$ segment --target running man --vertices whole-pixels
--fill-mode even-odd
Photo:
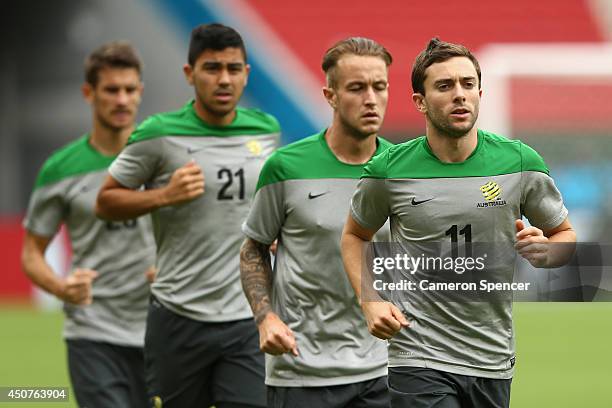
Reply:
[[[432,39],[416,59],[412,72],[413,102],[426,119],[426,136],[390,148],[368,164],[352,200],[351,211],[342,238],[342,253],[345,266],[357,296],[361,298],[361,263],[362,245],[369,240],[382,224],[390,219],[392,237],[411,253],[420,254],[428,242],[445,243],[493,243],[515,248],[536,267],[555,267],[567,261],[561,256],[553,256],[547,243],[575,242],[576,236],[567,217],[568,212],[543,160],[534,150],[517,140],[510,140],[475,127],[481,96],[481,74],[478,60],[463,46]],[[389,385],[392,407],[508,407],[515,360],[511,298],[492,304],[485,302],[471,302],[467,294],[463,302],[444,302],[435,293],[426,296],[408,296],[396,304],[385,302],[362,302],[362,308],[372,335],[389,341]],[[502,266],[503,275],[511,281],[515,266],[511,263]],[[525,227],[521,218],[524,214],[533,226]]]
[[[143,343],[149,295],[149,285],[145,276],[155,262],[155,249],[149,217],[130,217],[120,222],[101,221],[94,213],[97,192],[107,174],[107,169],[126,143],[133,129],[142,94],[141,61],[134,49],[126,42],[112,42],[102,46],[89,55],[85,63],[85,82],[81,90],[92,111],[92,131],[53,153],[40,170],[30,201],[24,224],[26,230],[22,256],[23,269],[33,283],[63,301],[65,314],[64,332],[67,348],[69,373],[78,404],[84,407],[148,407],[144,373]],[[66,226],[72,246],[72,273],[64,278],[56,275],[44,258],[45,251],[62,224]]]
[[[254,313],[259,330],[260,348],[266,352],[266,383],[268,387],[268,408],[324,407],[329,408],[387,407],[389,402],[386,381],[386,344],[370,336],[356,299],[344,272],[340,252],[340,239],[350,199],[364,167],[371,157],[387,149],[391,144],[377,136],[386,111],[388,96],[388,68],[392,61],[390,53],[381,45],[370,39],[353,37],[338,42],[326,52],[321,65],[328,81],[322,92],[333,111],[333,121],[329,128],[278,150],[266,163],[261,173],[253,206],[242,228],[247,237],[241,249],[241,271],[243,287]],[[277,238],[278,246],[273,272],[270,261],[269,248]]]
[[[245,47],[241,36],[232,28],[219,24],[200,25],[192,30],[188,59],[184,72],[188,83],[194,87],[196,97],[177,111],[150,116],[132,135],[127,146],[110,168],[110,174],[98,196],[98,215],[108,219],[121,220],[152,213],[156,241],[158,275],[152,287],[153,296],[149,311],[145,341],[145,361],[149,394],[155,404],[165,407],[265,407],[264,358],[258,346],[257,332],[248,303],[241,290],[239,271],[239,253],[242,237],[240,226],[248,212],[261,166],[279,143],[280,128],[275,118],[258,110],[236,107],[247,83],[249,69]]]

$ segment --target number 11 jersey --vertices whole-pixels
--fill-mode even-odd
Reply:
[[[530,146],[479,129],[477,147],[463,163],[442,163],[432,152],[425,137],[394,146],[372,160],[365,169],[352,200],[351,216],[363,227],[376,231],[389,217],[392,239],[412,257],[418,257],[427,249],[460,242],[488,245],[513,256],[516,230],[515,221],[525,215],[533,225],[545,230],[557,227],[566,219],[568,212],[542,158]],[[389,349],[389,366],[409,366],[430,368],[462,375],[503,379],[512,378],[514,367],[514,340],[511,297],[489,301],[478,301],[472,292],[457,293],[452,302],[440,291],[431,291],[419,281],[413,293],[405,293],[400,302],[411,324],[393,337]],[[495,274],[511,283],[514,270],[514,262],[491,264],[485,262],[484,276]],[[434,271],[433,279],[444,278],[445,271]],[[428,271],[418,270],[414,276],[424,275]]]

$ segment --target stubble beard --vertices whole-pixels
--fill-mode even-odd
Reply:
[[[465,136],[472,130],[475,125],[478,115],[476,114],[473,119],[470,123],[467,129],[459,129],[452,126],[447,119],[440,119],[431,115],[429,111],[426,113],[430,123],[434,126],[433,127],[442,135],[454,139],[459,139]]]

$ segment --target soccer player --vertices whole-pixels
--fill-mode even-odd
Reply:
[[[326,407],[331,408],[388,407],[388,395],[386,381],[386,344],[369,335],[359,307],[343,269],[340,252],[340,238],[350,199],[365,164],[371,157],[383,151],[392,144],[377,136],[385,114],[388,97],[388,68],[392,61],[390,53],[381,45],[370,39],[354,37],[338,42],[325,53],[322,64],[328,82],[322,93],[333,110],[333,121],[329,128],[278,150],[267,161],[260,175],[253,206],[242,228],[247,237],[241,249],[241,278],[258,326],[260,347],[266,354],[266,383],[268,387],[268,408]],[[271,268],[269,247],[278,238],[274,272]]]
[[[239,253],[242,237],[240,226],[248,211],[261,167],[278,143],[280,131],[277,119],[258,110],[236,107],[247,82],[249,70],[244,43],[238,31],[220,24],[207,24],[193,28],[189,47],[188,62],[183,68],[188,83],[194,87],[196,97],[178,110],[149,117],[133,134],[126,147],[110,168],[110,175],[99,193],[97,213],[104,218],[120,220],[152,212],[157,249],[158,276],[152,286],[153,297],[149,310],[145,340],[145,361],[149,394],[155,404],[167,407],[265,407],[264,359],[257,342],[257,332],[249,306],[240,286]],[[137,189],[144,183],[146,190]]]
[[[155,251],[150,219],[146,217],[131,217],[122,222],[105,222],[96,217],[94,211],[96,195],[107,173],[107,168],[124,146],[133,129],[143,87],[141,80],[141,62],[135,50],[126,42],[112,42],[103,45],[87,57],[85,64],[85,82],[81,90],[92,111],[92,130],[51,155],[39,172],[24,223],[26,229],[21,263],[25,272],[35,284],[63,301],[66,316],[64,331],[67,347],[69,372],[78,403],[84,407],[146,407],[147,403],[144,373],[143,344],[149,289],[145,274],[154,263]],[[56,275],[44,258],[44,252],[62,224],[66,225],[73,249],[73,272],[65,278]]]
[[[440,41],[434,37],[416,59],[412,72],[413,102],[426,119],[426,136],[389,148],[368,164],[352,200],[351,211],[342,238],[342,253],[345,267],[357,296],[361,296],[361,262],[362,246],[385,221],[390,219],[392,237],[411,253],[418,253],[428,242],[447,243],[458,241],[505,244],[511,249],[515,244],[521,254],[537,267],[553,267],[566,261],[561,256],[552,256],[546,243],[575,242],[575,234],[567,217],[568,212],[542,158],[531,148],[517,140],[510,140],[475,127],[481,95],[481,74],[478,61],[465,46]],[[465,302],[441,302],[434,294],[421,303],[422,296],[406,296],[400,304],[385,302],[361,302],[371,334],[382,339],[390,339],[389,356],[389,385],[392,407],[508,407],[515,359],[511,299],[502,299],[495,303],[470,301],[466,294]],[[502,265],[505,275],[511,279],[515,265]],[[407,315],[409,326],[397,317],[401,309]],[[525,227],[521,218],[524,214],[533,226]]]

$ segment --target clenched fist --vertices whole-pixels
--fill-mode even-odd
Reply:
[[[88,305],[92,303],[92,282],[99,275],[96,271],[89,269],[76,269],[73,273],[65,279],[58,297],[65,302],[81,305]]]
[[[291,352],[294,356],[298,356],[298,351],[294,333],[277,315],[272,312],[270,312],[258,326],[260,339],[260,349],[264,352],[273,355],[278,355]]]
[[[174,205],[190,201],[196,198],[204,193],[205,181],[204,175],[200,166],[193,160],[179,168],[173,173],[169,182],[163,189],[163,194],[165,205]]]

